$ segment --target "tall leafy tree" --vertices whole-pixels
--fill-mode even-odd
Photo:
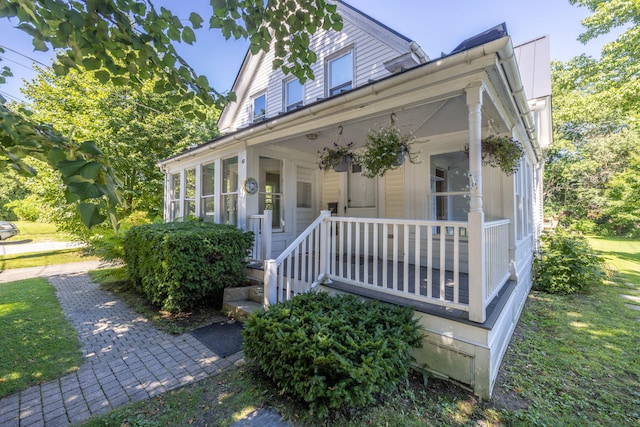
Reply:
[[[155,9],[152,0],[89,0],[85,1],[51,0],[0,0],[0,17],[18,18],[18,27],[32,36],[34,48],[40,50],[56,49],[57,61],[54,65],[55,74],[63,76],[73,69],[91,71],[98,81],[139,90],[149,80],[154,81],[154,92],[171,94],[174,103],[193,99],[206,106],[223,104],[227,99],[211,87],[205,77],[197,74],[177,52],[174,44],[181,42],[191,44],[197,41],[194,29],[201,28],[207,17],[210,28],[220,29],[225,37],[248,38],[253,53],[269,49],[273,42],[275,53],[274,66],[303,79],[313,77],[310,66],[317,57],[309,48],[310,35],[320,28],[341,30],[342,21],[334,5],[322,0],[281,1],[277,0],[211,0],[211,14],[204,18],[195,12],[190,14],[186,23],[166,8]],[[4,99],[0,99],[0,172],[11,166],[24,173],[34,172],[22,159],[34,157],[45,161],[62,173],[68,199],[80,200],[79,208],[85,224],[91,226],[105,219],[104,209],[116,223],[116,206],[120,201],[116,179],[107,157],[90,141],[79,142],[39,122],[31,120],[29,110],[9,108]],[[185,108],[186,112],[198,116],[201,111]],[[9,71],[4,66],[0,74],[7,75]]]
[[[162,207],[163,176],[156,164],[162,159],[170,156],[194,144],[214,137],[218,111],[215,107],[193,106],[194,101],[173,102],[170,94],[158,94],[154,92],[154,81],[148,80],[136,92],[124,86],[116,86],[109,82],[101,85],[91,73],[81,73],[73,70],[65,76],[57,76],[50,70],[39,69],[39,75],[22,89],[29,101],[33,120],[50,123],[63,134],[73,134],[76,138],[95,141],[96,145],[110,159],[112,167],[121,181],[121,190],[124,203],[121,209],[126,216],[133,210],[146,211],[151,218],[160,215]],[[197,111],[204,121],[184,111]]]
[[[640,3],[636,1],[612,0],[570,0],[572,4],[589,8],[594,13],[583,21],[585,32],[578,38],[585,43],[618,27],[624,28],[622,34],[614,41],[605,45],[599,60],[582,54],[565,63],[556,62],[552,64],[554,115],[554,144],[547,152],[547,165],[545,169],[545,205],[554,213],[567,212],[573,221],[586,227],[586,231],[613,229],[620,232],[610,208],[613,192],[609,190],[610,182],[627,169],[630,155],[640,150],[640,110],[638,38],[640,31]]]

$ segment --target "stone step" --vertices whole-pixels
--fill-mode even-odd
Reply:
[[[228,314],[227,315],[232,317],[242,322],[245,319],[252,313],[258,310],[263,310],[263,305],[252,301],[244,300],[240,301],[228,301],[223,303],[222,311]]]
[[[241,301],[245,300],[252,301],[258,303],[263,303],[264,299],[264,286],[260,284],[261,285],[255,285],[229,288],[225,288],[223,294],[223,302],[234,301]]]

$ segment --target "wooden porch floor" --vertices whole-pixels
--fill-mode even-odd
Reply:
[[[368,283],[373,283],[373,275],[377,275],[378,288],[371,286],[358,286],[335,279],[330,283],[324,284],[326,287],[397,305],[411,307],[420,312],[480,327],[486,329],[491,329],[516,285],[514,280],[508,281],[487,307],[486,321],[481,324],[469,320],[467,311],[450,308],[416,300],[382,291],[384,264],[382,260],[374,260],[370,257],[367,261]],[[334,266],[338,269],[336,276],[362,281],[364,277],[365,263],[362,257],[357,267],[355,258],[351,257],[350,275],[347,275],[349,259],[344,259],[341,266],[337,258]],[[397,291],[404,292],[404,263],[398,262],[394,271],[393,261],[387,260],[386,279],[386,289],[393,289],[393,277],[397,274]],[[459,277],[459,302],[465,304],[469,303],[469,274],[460,272]],[[440,294],[440,269],[431,268],[431,285],[432,297],[439,298]],[[453,302],[453,272],[445,269],[445,299]],[[419,281],[420,295],[427,296],[428,274],[426,267],[420,265],[419,274]],[[408,264],[407,284],[409,293],[414,293],[416,285],[415,275],[416,265]],[[305,273],[310,277],[318,277],[313,268]],[[262,269],[262,264],[254,263],[248,267]],[[304,280],[299,276],[302,269],[298,261],[298,280]],[[285,268],[285,276],[289,269]],[[355,275],[358,270],[359,276]]]

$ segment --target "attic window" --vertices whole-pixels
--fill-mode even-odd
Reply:
[[[352,51],[351,50],[342,55],[329,60],[327,66],[327,71],[328,93],[330,97],[353,88],[353,56]]]
[[[264,93],[253,98],[253,122],[258,122],[266,118],[266,95]]]
[[[303,106],[303,86],[298,79],[293,79],[284,82],[284,95],[285,107],[286,111],[291,111]]]

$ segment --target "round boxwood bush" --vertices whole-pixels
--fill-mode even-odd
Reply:
[[[312,292],[296,296],[292,300],[270,307],[267,311],[255,313],[247,319],[243,332],[245,356],[254,363],[286,393],[309,404],[311,410],[323,418],[331,410],[360,407],[373,403],[383,394],[393,391],[401,380],[406,378],[411,360],[410,347],[420,347],[422,335],[410,309],[371,301],[364,302],[353,296],[341,295],[333,297],[323,292]]]
[[[533,264],[534,278],[534,289],[556,294],[572,294],[580,291],[590,285],[601,283],[604,276],[602,265],[603,260],[590,246],[583,236],[560,228],[558,228],[550,232],[543,233],[541,240],[541,249]]]

